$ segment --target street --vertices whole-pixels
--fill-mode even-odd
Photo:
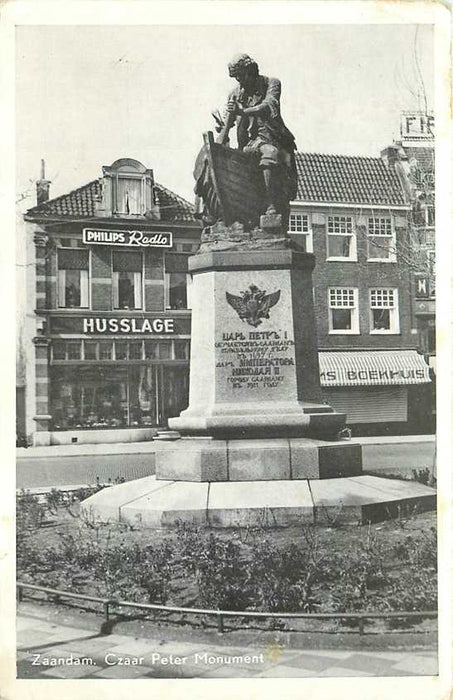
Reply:
[[[84,445],[71,445],[21,449],[17,449],[17,489],[28,488],[65,486],[78,486],[96,483],[97,476],[101,482],[123,478],[127,480],[135,479],[154,474],[155,468],[154,457],[155,443],[151,442],[135,443]],[[412,469],[418,471],[428,468],[432,472],[435,448],[434,436],[404,436],[353,438],[354,442],[362,443],[363,471],[382,476],[402,476],[413,479]]]

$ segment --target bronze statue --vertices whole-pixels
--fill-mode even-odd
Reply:
[[[205,145],[198,157],[194,174],[197,181],[195,192],[203,203],[201,217],[208,226],[220,220],[228,225],[237,222],[249,230],[258,225],[261,215],[281,215],[281,226],[285,233],[289,216],[289,202],[296,197],[297,181],[294,153],[296,149],[294,137],[285,125],[280,113],[280,101],[281,85],[278,79],[260,75],[257,63],[248,54],[239,54],[228,65],[229,75],[237,80],[238,85],[229,95],[225,112],[223,116],[218,112],[213,113],[219,135],[215,144],[211,133],[205,134]],[[236,123],[238,149],[229,148],[229,132]]]

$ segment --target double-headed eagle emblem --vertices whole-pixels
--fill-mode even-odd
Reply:
[[[228,302],[237,313],[241,319],[254,327],[256,327],[262,323],[262,318],[269,319],[269,309],[276,305],[280,298],[280,289],[274,292],[266,295],[266,290],[260,290],[257,286],[252,284],[246,291],[240,291],[241,296],[233,295],[226,291],[226,298]]]

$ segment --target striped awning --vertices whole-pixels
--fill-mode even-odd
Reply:
[[[320,381],[322,387],[337,386],[403,385],[429,383],[429,367],[422,356],[414,350],[401,350],[399,351],[381,351],[333,352],[319,351]]]

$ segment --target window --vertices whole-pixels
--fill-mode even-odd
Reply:
[[[394,262],[396,258],[396,250],[394,233],[393,232],[392,221],[390,217],[370,217],[368,220],[368,260],[373,261],[383,261]]]
[[[115,211],[117,214],[130,215],[142,215],[144,212],[144,183],[142,178],[126,177],[122,177],[118,176],[115,182]]]
[[[309,219],[308,214],[295,213],[291,213],[289,219],[288,233],[300,235],[301,244],[305,252],[313,252],[312,237],[312,233],[309,224]]]
[[[87,360],[97,360],[97,353],[98,343],[94,341],[84,341],[84,359]]]
[[[129,344],[129,359],[132,360],[142,360],[142,348],[143,344],[142,341],[134,341]]]
[[[58,271],[57,275],[58,283],[58,306],[61,308],[88,308],[89,304],[88,290],[89,286],[88,282],[89,254],[88,250],[80,249],[67,249],[63,248],[58,250],[57,255],[57,261]]]
[[[358,290],[354,288],[329,288],[329,333],[334,334],[359,334],[358,309]]]
[[[79,340],[74,342],[68,342],[66,348],[67,346],[67,360],[81,360],[81,343]]]
[[[128,343],[126,342],[120,341],[116,341],[115,344],[115,359],[118,360],[127,360],[128,358]]]
[[[348,216],[328,216],[327,225],[327,258],[330,260],[356,260],[356,244],[352,217]]]
[[[398,302],[398,289],[387,289],[370,289],[370,333],[399,333]]]
[[[185,340],[174,340],[174,352],[176,360],[188,360],[189,358],[190,350],[189,341]]]
[[[428,266],[429,274],[429,297],[436,297],[436,254],[435,250],[428,250],[427,253]]]
[[[143,262],[142,253],[130,252],[113,252],[113,285],[114,309],[142,309],[142,272]]]
[[[65,342],[59,341],[52,341],[52,356],[53,360],[66,360],[66,346]]]
[[[146,340],[145,343],[145,359],[149,360],[158,359],[158,350],[159,344],[155,341],[150,341]]]
[[[100,341],[99,344],[99,360],[113,360],[113,345],[112,341]]]
[[[166,307],[175,310],[188,308],[188,287],[191,281],[191,276],[185,272],[166,272]]]

